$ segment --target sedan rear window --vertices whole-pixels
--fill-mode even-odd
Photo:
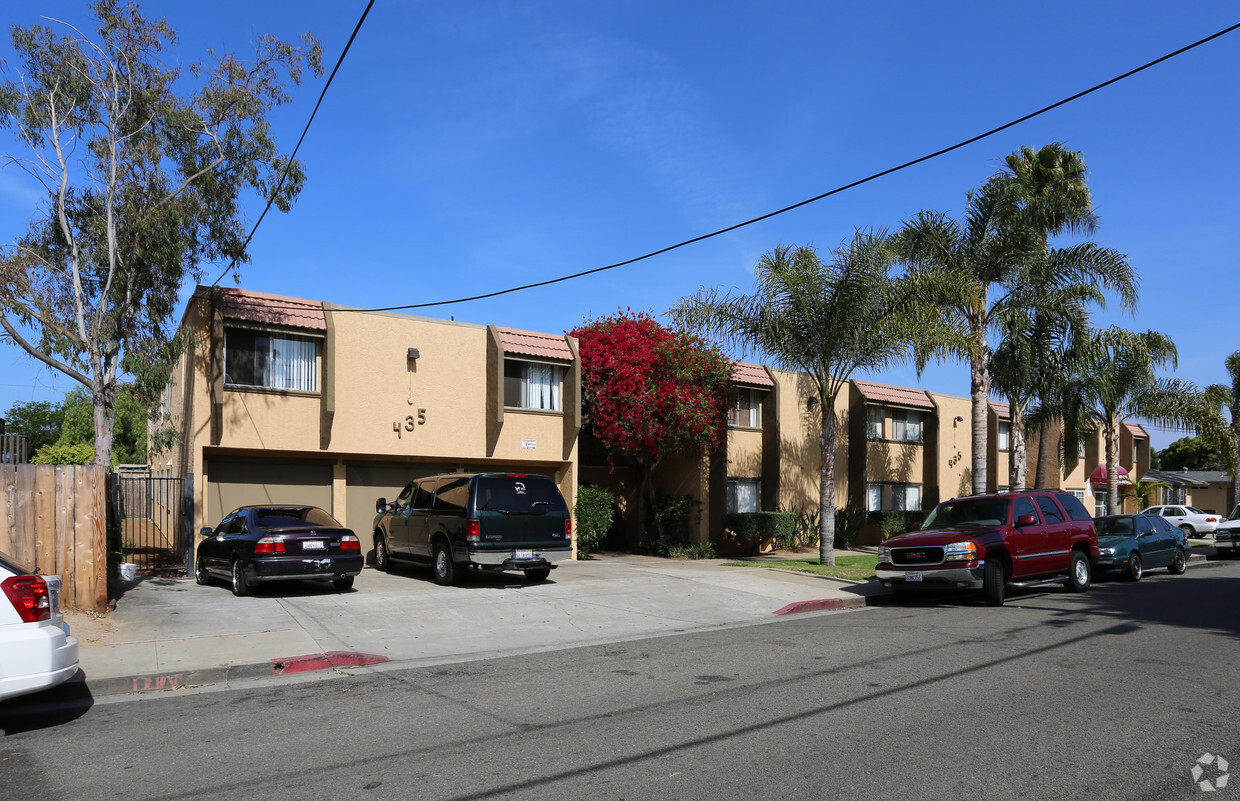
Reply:
[[[341,527],[340,523],[323,510],[316,507],[274,507],[257,509],[255,515],[257,524],[264,528],[274,528],[295,526],[305,524],[333,527]]]

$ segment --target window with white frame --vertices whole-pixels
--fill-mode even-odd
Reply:
[[[290,334],[281,334],[238,328],[225,328],[225,383],[230,385],[310,392],[318,392],[317,342],[315,338]]]
[[[899,409],[892,409],[892,440],[906,442],[922,442],[922,425],[923,413],[915,410]]]
[[[997,446],[999,451],[1010,451],[1010,440],[1011,422],[999,420],[997,427]]]
[[[866,511],[896,510],[909,511],[916,511],[921,509],[922,499],[922,489],[921,485],[905,484],[892,484],[872,483],[866,485]]]
[[[1086,494],[1085,490],[1069,490],[1070,493],[1079,501],[1084,505],[1086,498]]]
[[[1101,491],[1095,491],[1094,496],[1094,517],[1106,516],[1106,503],[1107,495],[1105,490]]]
[[[866,405],[866,432],[867,439],[874,440],[881,440],[883,437],[884,421],[884,411],[883,407],[874,405]]]
[[[760,428],[760,396],[758,390],[747,388],[736,388],[732,395],[728,413],[728,424],[733,427],[752,428]]]
[[[1078,442],[1078,456],[1080,459],[1084,459],[1086,455],[1086,443],[1084,438],[1081,438]]]
[[[561,365],[506,359],[504,367],[504,406],[511,408],[550,411],[561,411],[561,385],[563,369]]]
[[[727,513],[735,513],[756,512],[760,511],[760,504],[759,500],[760,484],[757,479],[728,479],[727,484]]]

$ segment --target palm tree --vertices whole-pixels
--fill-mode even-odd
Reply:
[[[891,275],[894,259],[889,240],[883,233],[859,232],[831,253],[831,261],[823,262],[812,247],[779,247],[763,256],[756,266],[756,284],[752,294],[721,293],[716,289],[704,289],[680,301],[669,313],[677,323],[745,352],[760,352],[776,366],[808,375],[816,386],[820,416],[820,562],[834,565],[835,506],[836,398],[857,370],[880,370],[907,357],[909,337],[919,330],[934,330],[935,321],[918,314],[903,315],[898,283]]]
[[[1222,439],[1223,453],[1231,472],[1233,481],[1231,504],[1240,504],[1240,471],[1237,464],[1240,447],[1240,349],[1226,358],[1225,365],[1230,377],[1230,385],[1222,384],[1209,385],[1206,390],[1206,397],[1212,408],[1220,411],[1223,407],[1227,408],[1230,418],[1230,423]]]
[[[1083,431],[1092,426],[1103,430],[1107,479],[1107,514],[1116,514],[1119,507],[1118,480],[1118,448],[1121,424],[1136,417],[1172,427],[1195,428],[1201,433],[1217,434],[1222,419],[1190,382],[1178,379],[1156,377],[1155,368],[1177,365],[1176,345],[1165,335],[1156,331],[1134,332],[1114,326],[1090,332],[1078,369],[1065,383],[1067,403],[1064,416],[1065,434],[1072,442],[1064,448],[1066,470],[1072,468],[1077,460],[1077,443]]]
[[[1011,206],[1007,210],[1007,224],[1025,227],[1037,241],[1032,253],[1034,258],[1047,251],[1050,237],[1064,233],[1074,233],[1092,236],[1096,229],[1097,221],[1086,179],[1088,171],[1079,152],[1068,150],[1062,143],[1053,142],[1036,150],[1025,145],[1005,158],[1006,171],[996,175],[994,179],[1006,189]],[[1097,265],[1098,269],[1084,271],[1085,282],[1104,285],[1118,294],[1125,309],[1135,309],[1138,283],[1136,275],[1122,258],[1116,259],[1114,251],[1102,251],[1096,254],[1110,263]],[[1029,364],[1031,382],[1036,385],[1034,395],[1050,394],[1054,383],[1062,374],[1053,360],[1047,363],[1034,362]],[[1039,428],[1039,456],[1035,474],[1035,486],[1047,486],[1048,461],[1051,448],[1051,426],[1042,424]],[[1034,354],[1050,353],[1054,345],[1048,340],[1035,345]],[[1054,329],[1054,324],[1045,322],[1036,329],[1047,334]]]
[[[1007,190],[997,180],[990,180],[979,189],[968,192],[965,219],[960,223],[939,212],[921,211],[894,236],[895,251],[908,266],[908,279],[914,287],[915,305],[927,304],[937,309],[942,319],[944,336],[923,339],[913,351],[919,371],[931,359],[960,358],[969,361],[971,380],[971,455],[972,489],[976,495],[987,491],[988,401],[991,389],[989,367],[991,355],[987,333],[1003,316],[1019,312],[1024,301],[1017,280],[1020,255],[1031,248],[1027,229],[1003,225],[1010,206]]]

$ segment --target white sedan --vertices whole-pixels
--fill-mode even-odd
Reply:
[[[66,681],[78,672],[78,640],[70,635],[59,609],[60,579],[56,576],[39,576],[0,552],[0,700],[49,688]]]
[[[1195,507],[1183,505],[1163,505],[1150,507],[1141,510],[1140,514],[1149,514],[1162,516],[1166,521],[1181,528],[1187,536],[1191,537],[1201,534],[1213,533],[1220,522],[1224,519],[1222,515],[1205,512]]]

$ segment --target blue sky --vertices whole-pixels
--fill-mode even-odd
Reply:
[[[772,211],[974,136],[1239,22],[1235,3],[1042,2],[1035,6],[986,2],[504,2],[417,3],[379,0],[359,34],[299,152],[310,178],[291,214],[270,213],[257,232],[240,284],[249,289],[365,307],[439,301],[539,281],[624,260]],[[895,228],[922,208],[960,214],[967,190],[980,184],[1019,146],[1061,141],[1084,155],[1101,227],[1095,241],[1125,253],[1143,278],[1137,315],[1103,312],[1096,323],[1165,331],[1180,347],[1177,375],[1201,385],[1225,381],[1224,358],[1240,346],[1235,330],[1240,162],[1234,156],[1239,119],[1240,30],[1132,78],[961,150],[772,219],[644,262],[566,283],[478,302],[420,310],[418,314],[558,333],[623,307],[660,313],[701,286],[751,288],[755,261],[778,243],[832,249],[858,228]],[[365,2],[145,2],[147,15],[166,17],[181,37],[170,59],[189,64],[210,47],[248,53],[258,32],[292,38],[307,30],[321,40],[328,69],[346,44]],[[0,413],[16,401],[59,400],[73,383],[36,366],[13,346],[0,345]],[[29,181],[11,166],[0,171],[0,242],[18,236],[38,199]],[[919,378],[910,366],[869,378],[967,396],[967,365],[932,366]],[[310,78],[272,120],[287,149],[294,145],[325,81]],[[83,1],[7,5],[0,21],[29,25],[40,12],[89,26]],[[6,36],[0,51],[10,75],[15,66]],[[1180,435],[1153,430],[1155,448]],[[256,220],[262,202],[251,198],[248,220]],[[204,267],[209,284],[223,268]],[[2,137],[4,153],[19,146]]]

